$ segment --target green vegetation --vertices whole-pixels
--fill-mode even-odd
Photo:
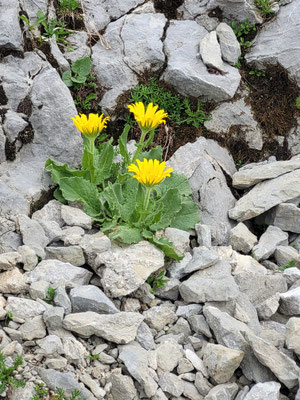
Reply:
[[[269,16],[274,15],[274,12],[272,10],[273,4],[274,6],[274,1],[272,0],[255,0],[255,4],[260,13],[265,17]]]
[[[48,290],[48,294],[46,298],[45,297],[44,301],[50,304],[54,305],[54,300],[56,292],[56,290],[52,288],[49,288]]]
[[[256,32],[256,27],[255,25],[251,25],[248,19],[243,22],[239,24],[238,22],[234,21],[233,21],[231,25],[234,32],[242,48],[246,48],[250,47],[252,43],[248,40],[246,40],[246,36],[252,32]]]
[[[249,70],[249,75],[253,75],[257,77],[265,77],[265,72],[263,71],[255,70],[251,70],[250,72]]]
[[[10,367],[6,367],[5,360],[5,358],[1,352],[0,353],[0,394],[1,394],[6,391],[8,387],[16,387],[16,388],[25,386],[25,382],[21,380],[18,380],[13,376],[18,367],[22,365],[23,361],[21,356],[17,356],[13,363],[14,364]]]
[[[168,281],[168,279],[164,279],[165,277],[165,271],[161,271],[159,274],[152,276],[149,277],[146,281],[151,287],[151,291],[154,295],[156,291],[156,290],[162,288],[166,287],[165,286],[164,284]]]
[[[191,124],[197,128],[207,120],[211,118],[202,109],[202,102],[198,101],[196,111],[192,110],[188,99],[181,100],[180,97],[161,87],[160,87],[155,78],[150,78],[148,84],[141,84],[136,86],[132,92],[129,102],[142,102],[146,105],[152,103],[157,105],[168,113],[168,118],[171,124],[179,125],[184,124]],[[125,121],[133,124],[133,120],[130,119]]]
[[[71,395],[71,397],[66,397],[62,389],[57,388],[54,395],[50,394],[50,393],[49,389],[44,386],[44,384],[40,384],[36,386],[35,387],[35,395],[30,399],[33,400],[48,400],[50,395],[51,395],[51,400],[84,400],[80,397],[80,393],[78,390],[74,390]]]
[[[81,10],[81,5],[79,1],[77,0],[58,0],[59,10],[60,12],[64,13],[73,12],[77,10]]]
[[[300,109],[300,97],[297,97],[296,100],[296,107],[299,111]]]
[[[99,354],[94,354],[96,355],[89,354],[88,356],[92,362],[93,361],[94,361],[98,359],[99,358]]]
[[[295,266],[295,261],[293,260],[291,260],[287,265],[283,266],[282,265],[279,269],[282,271],[287,270],[285,269],[291,268]]]

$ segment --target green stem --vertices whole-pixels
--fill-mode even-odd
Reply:
[[[143,148],[145,144],[144,141],[146,136],[149,131],[149,129],[142,129],[141,127],[142,134],[139,143],[137,144],[137,148],[134,154],[132,161],[133,164],[137,158],[137,157]]]
[[[95,183],[95,169],[94,162],[95,144],[95,139],[91,139],[93,140],[90,140],[90,152],[91,156],[90,163],[89,162],[90,166],[91,183]]]

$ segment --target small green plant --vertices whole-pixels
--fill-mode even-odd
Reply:
[[[251,25],[249,20],[248,19],[243,22],[239,24],[238,22],[234,21],[233,21],[231,25],[234,32],[241,46],[241,47],[246,48],[250,47],[252,43],[244,38],[250,33],[256,31],[256,27],[255,25]]]
[[[50,38],[54,35],[55,35],[57,43],[65,46],[69,49],[71,49],[67,47],[66,35],[70,34],[70,31],[65,29],[65,25],[63,21],[59,21],[55,19],[51,19],[48,23],[47,18],[45,14],[41,11],[39,10],[37,14],[37,17],[38,21],[35,25],[40,25],[42,26],[44,31],[40,37],[41,41],[45,41],[46,39]]]
[[[149,277],[146,281],[151,287],[151,291],[154,295],[156,291],[156,290],[162,288],[166,287],[165,286],[164,284],[168,281],[168,279],[164,279],[165,277],[165,271],[161,271],[159,274]]]
[[[235,163],[236,167],[238,168],[242,167],[243,163],[243,161],[241,160],[237,160]]]
[[[65,395],[63,390],[59,388],[56,389],[55,394],[50,394],[50,393],[49,389],[44,386],[42,383],[34,387],[35,393],[35,395],[30,399],[33,400],[48,400],[49,398],[52,400],[84,400],[80,397],[80,393],[78,390],[74,390],[69,398]]]
[[[199,128],[199,126],[203,124],[205,121],[210,119],[211,117],[205,113],[202,109],[202,103],[199,99],[197,105],[197,109],[194,111],[191,110],[191,107],[188,99],[183,99],[183,103],[185,107],[185,112],[188,116],[189,117],[185,119],[180,122],[180,124],[186,123],[187,124],[192,124],[195,128]]]
[[[17,387],[15,388],[23,387],[25,386],[25,382],[21,380],[17,380],[13,375],[17,368],[22,365],[23,361],[21,356],[17,356],[13,363],[14,364],[10,367],[6,367],[5,360],[5,358],[1,352],[0,353],[0,394],[1,394],[6,391],[8,387]]]
[[[89,93],[83,100],[81,96],[82,95],[77,95],[74,101],[75,105],[79,106],[84,110],[90,110],[92,106],[91,101],[97,98],[97,94],[95,93]]]
[[[95,360],[99,359],[99,354],[94,354],[96,355],[89,354],[88,357],[89,357],[91,361],[95,361]]]
[[[297,244],[293,243],[295,244],[291,244],[290,246],[296,249],[297,249]]]
[[[300,109],[300,97],[297,97],[296,100],[296,107],[299,111]]]
[[[88,55],[74,62],[71,67],[71,71],[65,71],[62,75],[62,79],[66,85],[66,86],[71,87],[73,86],[75,89],[85,85],[88,79],[88,77],[91,71],[92,65],[91,59]]]
[[[252,75],[258,77],[265,77],[265,72],[263,71],[255,70],[251,70],[250,72],[249,70],[249,75]]]
[[[283,266],[282,265],[279,269],[282,271],[287,270],[285,269],[291,268],[295,266],[295,261],[293,260],[291,260],[287,265]]]
[[[77,10],[81,10],[81,5],[79,1],[77,0],[58,0],[59,10],[60,12],[65,13],[70,12],[70,13],[75,11]]]
[[[274,2],[273,0],[255,0],[255,4],[257,8],[262,15],[266,17],[274,14],[273,10],[272,9]]]
[[[54,300],[56,292],[56,290],[52,288],[50,288],[48,289],[48,293],[47,297],[43,300],[46,302],[50,304],[54,304]]]

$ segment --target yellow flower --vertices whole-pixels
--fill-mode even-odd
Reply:
[[[141,183],[147,186],[152,186],[158,184],[166,177],[170,177],[170,173],[174,171],[171,167],[165,170],[166,166],[165,162],[160,163],[158,159],[153,160],[151,159],[149,160],[145,159],[141,161],[137,159],[136,161],[138,165],[132,164],[128,166],[129,172],[134,172],[135,174],[133,177],[137,179]]]
[[[168,118],[168,114],[162,109],[157,111],[158,107],[157,104],[155,107],[152,102],[148,105],[146,111],[143,102],[135,102],[137,103],[128,105],[129,110],[133,113],[136,121],[137,121],[141,128],[155,129],[159,125],[166,122],[164,118]]]
[[[109,117],[105,117],[105,119],[103,114],[99,115],[97,114],[90,113],[87,118],[87,116],[83,114],[78,115],[74,118],[72,118],[75,125],[78,130],[85,135],[90,135],[94,136],[99,134],[106,127],[107,121],[111,118]]]

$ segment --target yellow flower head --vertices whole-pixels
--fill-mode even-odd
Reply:
[[[168,168],[165,170],[166,165],[165,161],[160,163],[157,159],[152,160],[152,159],[149,160],[145,159],[141,161],[137,159],[136,161],[138,165],[132,164],[128,166],[129,172],[134,172],[135,174],[133,177],[137,179],[141,183],[147,186],[152,186],[158,184],[166,177],[170,177],[170,173],[173,172],[173,168]]]
[[[78,115],[74,118],[72,118],[75,125],[78,130],[85,135],[90,135],[94,136],[99,134],[106,127],[107,121],[111,118],[109,117],[105,117],[105,119],[103,114],[99,115],[97,114],[90,113],[87,118],[87,116],[83,114]]]
[[[129,109],[134,115],[135,120],[137,121],[141,128],[155,129],[159,125],[166,122],[164,118],[168,118],[168,114],[162,109],[157,111],[158,107],[153,105],[153,103],[148,104],[146,111],[143,102],[135,102],[137,103],[128,105]]]

